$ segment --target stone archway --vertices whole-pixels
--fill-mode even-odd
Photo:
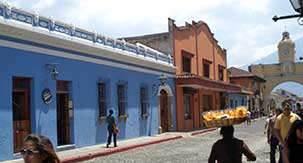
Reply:
[[[286,30],[282,35],[282,38],[278,45],[278,51],[279,63],[273,64],[267,64],[251,65],[249,68],[250,71],[255,74],[259,76],[265,78],[266,82],[261,84],[261,91],[263,99],[263,109],[264,107],[266,113],[270,113],[267,107],[270,101],[269,96],[270,98],[270,94],[275,87],[280,84],[286,82],[295,82],[303,85],[303,62],[295,62],[296,55],[295,54],[295,44],[290,38],[289,34]]]
[[[300,63],[291,63],[292,71],[290,72],[284,73],[283,68],[284,64],[282,63],[277,64],[257,65],[252,65],[250,68],[251,72],[262,77],[266,80],[266,82],[261,84],[261,92],[263,99],[263,106],[265,113],[269,113],[270,109],[266,106],[268,106],[270,102],[270,94],[274,88],[280,84],[287,82],[293,82],[298,83],[303,85],[303,62],[298,62]]]
[[[171,131],[173,127],[173,96],[172,91],[169,85],[160,85],[158,91],[157,96],[158,94],[158,121],[159,119],[158,128],[158,132],[161,133],[169,131]],[[163,118],[167,118],[168,119],[163,119]]]
[[[253,73],[262,77],[266,80],[266,82],[261,84],[261,92],[263,99],[263,106],[265,113],[269,113],[270,109],[266,106],[268,106],[270,102],[270,95],[273,89],[280,84],[287,82],[293,82],[298,83],[303,85],[303,63],[299,62],[301,63],[292,63],[295,68],[292,73],[283,73],[282,68],[283,64],[277,64],[257,65],[252,65],[250,68]]]

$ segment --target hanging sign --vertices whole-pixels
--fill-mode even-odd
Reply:
[[[46,88],[42,91],[42,99],[45,104],[50,104],[52,100],[52,94],[50,89]]]

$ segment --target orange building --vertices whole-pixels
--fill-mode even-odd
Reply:
[[[175,81],[176,109],[177,131],[187,131],[203,127],[202,112],[212,110],[225,109],[228,105],[227,92],[241,92],[241,87],[236,85],[230,84],[227,72],[226,50],[221,48],[218,44],[207,24],[201,21],[197,22],[187,23],[185,26],[177,27],[172,19],[168,20],[169,31],[164,33],[133,37],[123,38],[125,40],[132,43],[139,42],[170,55],[174,58],[174,63],[177,68]]]

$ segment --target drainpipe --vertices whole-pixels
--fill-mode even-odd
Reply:
[[[196,26],[194,26],[195,32],[195,43],[196,55],[196,59],[197,75],[199,75],[199,59],[198,44],[197,30]],[[198,126],[199,128],[201,123],[202,124],[201,120],[200,109],[200,92],[198,88],[197,93],[198,98],[197,100],[198,106],[197,110],[198,114]],[[195,124],[194,122],[194,126],[195,128]],[[195,102],[195,99],[194,100]]]
[[[216,62],[215,57],[215,41],[213,38],[213,68],[214,80],[216,80],[216,63],[215,60]],[[214,91],[215,93],[215,98],[214,102],[215,110],[217,110],[218,109],[217,104],[217,97],[219,94],[219,92],[218,91]]]

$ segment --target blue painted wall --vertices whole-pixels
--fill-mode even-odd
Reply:
[[[229,107],[231,108],[235,108],[241,106],[246,106],[248,109],[248,96],[246,95],[233,93],[229,93]],[[237,102],[237,107],[236,105]],[[243,104],[242,102],[243,100]]]
[[[57,67],[59,74],[57,80],[63,80],[70,81],[70,98],[73,102],[74,115],[71,126],[73,130],[72,142],[74,142],[76,147],[82,147],[101,143],[105,143],[107,135],[106,125],[105,121],[99,120],[98,113],[98,90],[97,83],[101,80],[106,80],[109,85],[109,92],[108,109],[113,109],[116,117],[118,113],[117,106],[117,85],[120,81],[126,83],[127,89],[127,101],[126,112],[128,115],[128,119],[117,119],[118,126],[120,130],[118,140],[126,139],[149,135],[155,135],[158,131],[158,98],[152,87],[159,84],[158,75],[129,70],[113,67],[46,55],[38,53],[10,48],[0,46],[0,52],[1,56],[0,65],[0,95],[1,99],[0,104],[0,161],[13,159],[13,153],[12,98],[12,77],[14,76],[31,78],[31,118],[32,132],[48,136],[57,147],[56,90],[56,80],[51,79],[49,72],[45,69],[45,64],[50,63],[58,63]],[[143,84],[147,85],[148,89],[149,105],[148,111],[149,115],[146,119],[140,116],[140,86]],[[52,103],[48,105],[44,104],[41,98],[41,94],[44,88],[49,88],[53,94],[53,98]],[[175,100],[173,97],[173,125],[176,126],[175,107]],[[172,78],[168,78],[168,83],[174,94],[174,82]]]

